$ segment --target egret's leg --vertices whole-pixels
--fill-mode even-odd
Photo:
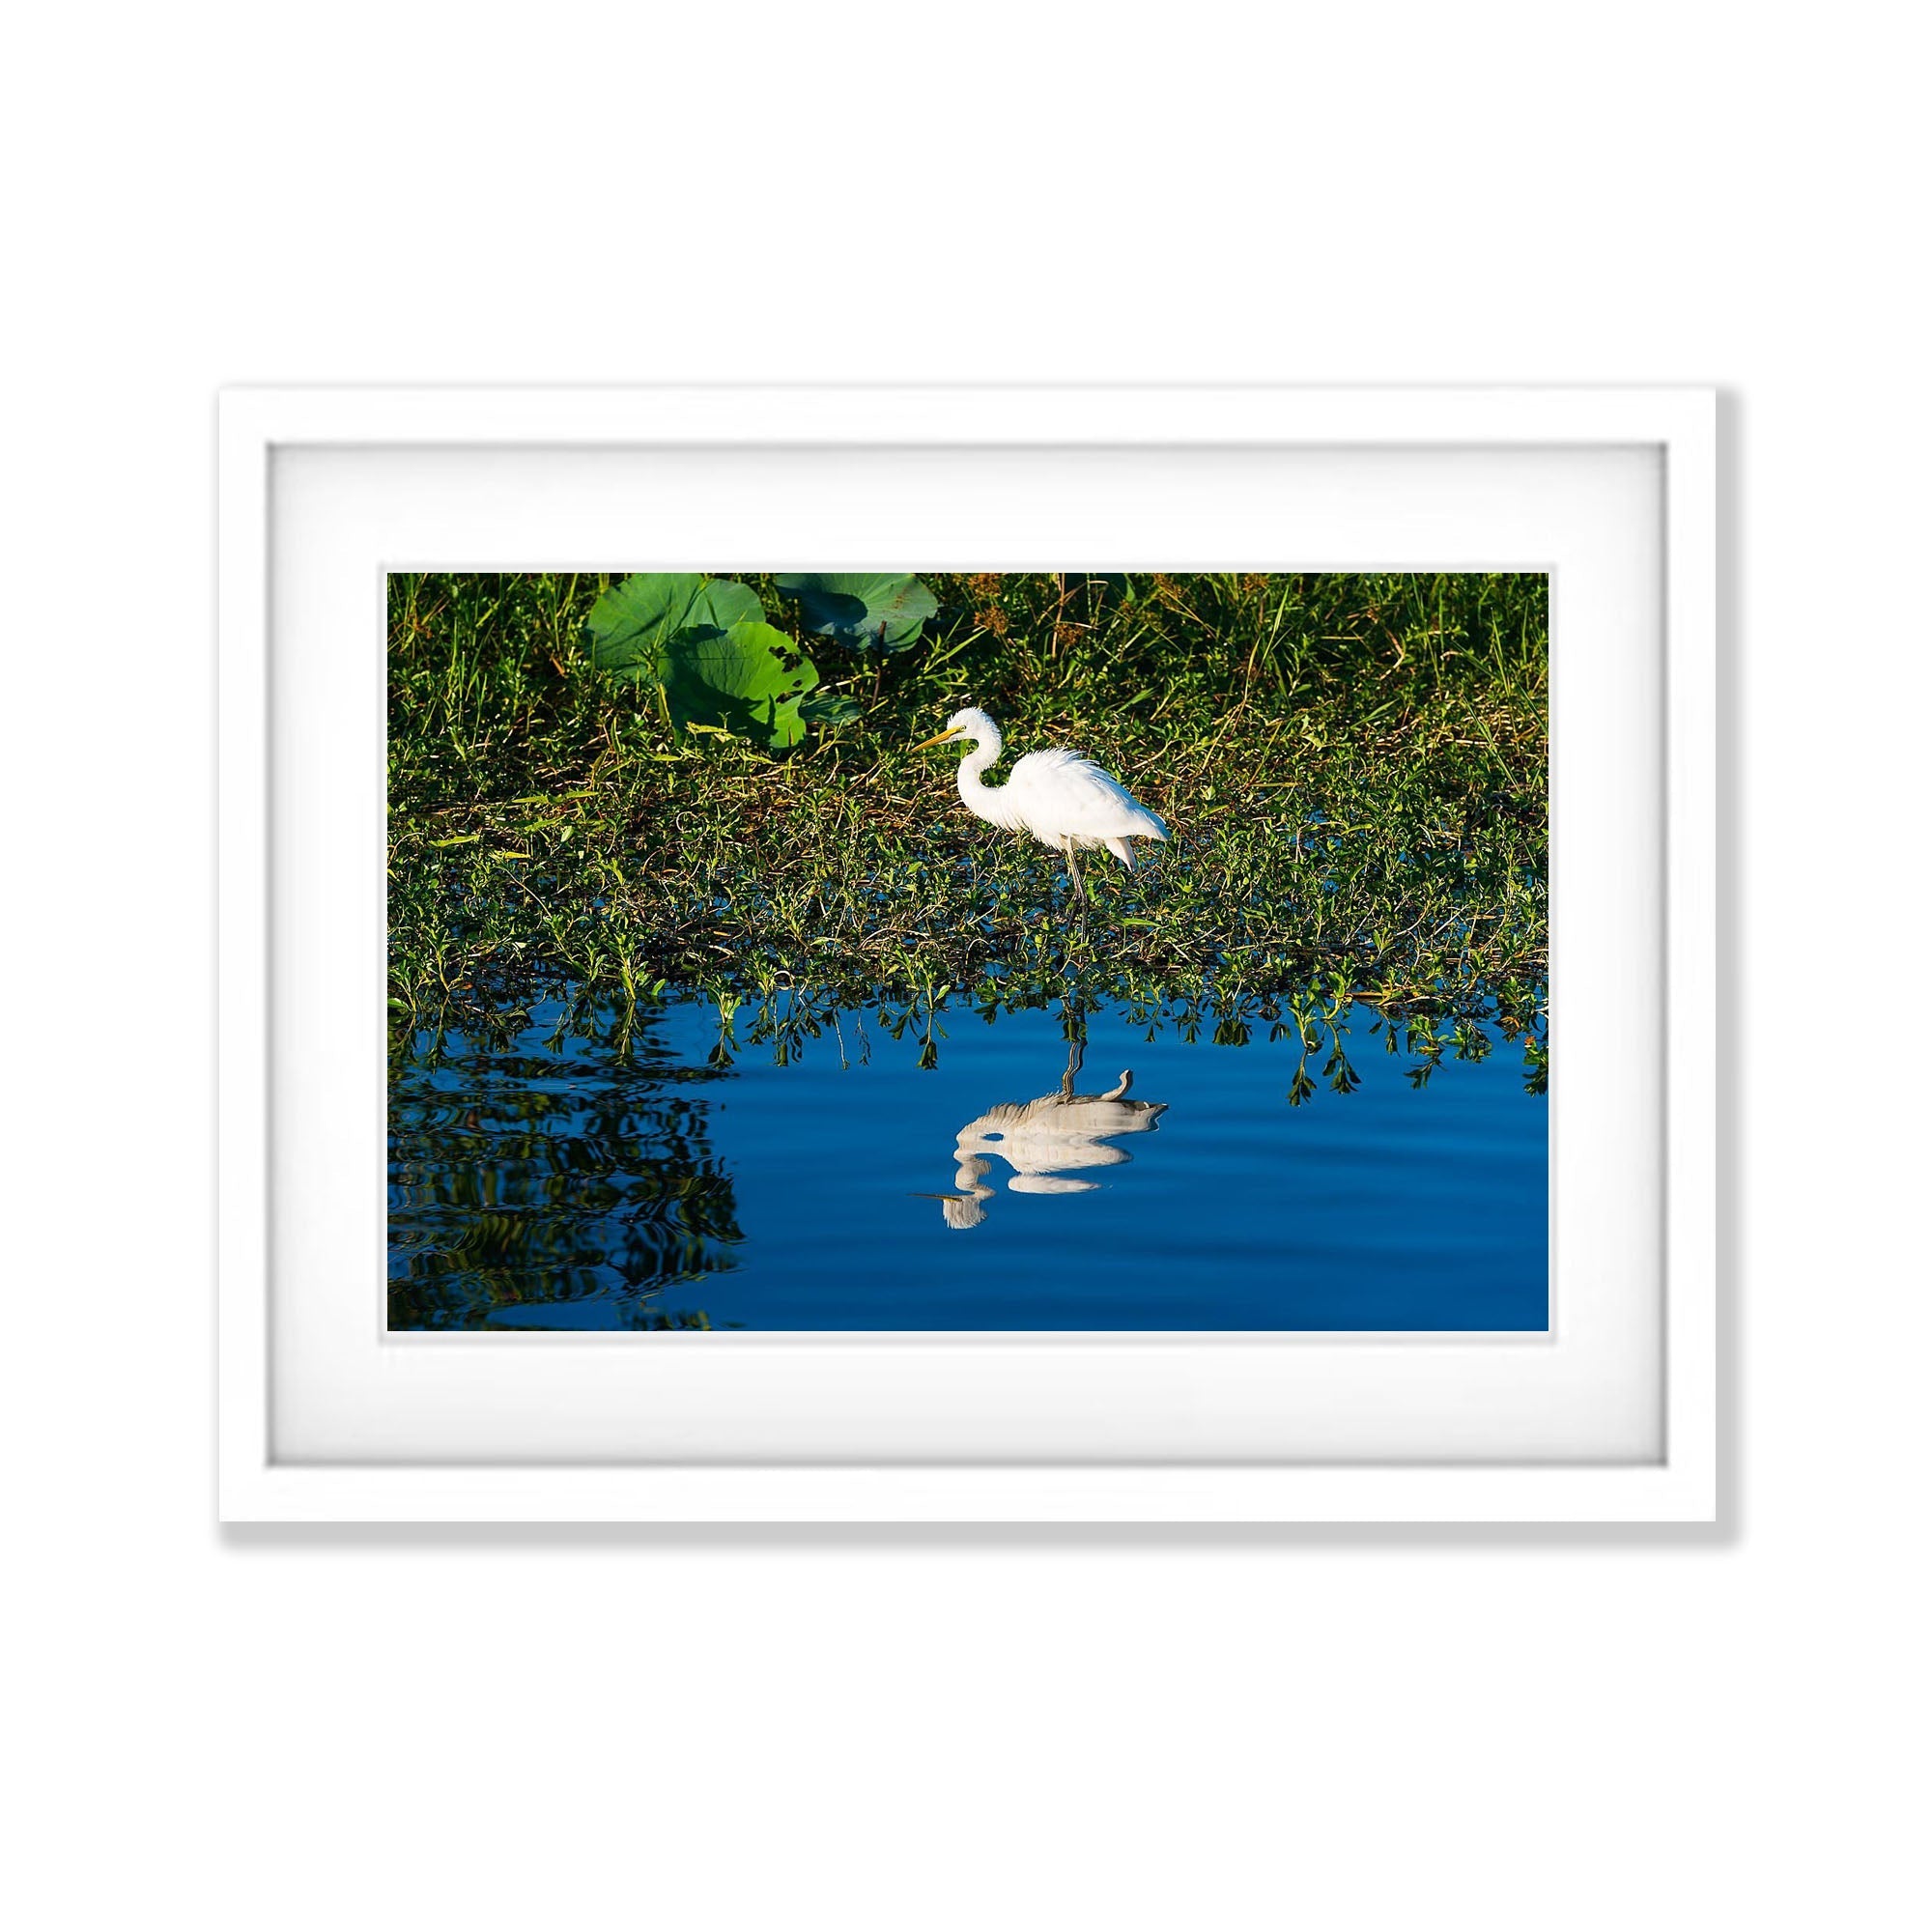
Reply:
[[[1077,864],[1074,843],[1069,838],[1064,843],[1064,851],[1074,892],[1076,902],[1084,906],[1088,903],[1087,896]]]

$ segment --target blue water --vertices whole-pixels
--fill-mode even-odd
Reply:
[[[1341,1020],[1358,1087],[1341,1094],[1321,1083],[1326,1049],[1307,1062],[1318,1090],[1302,1106],[1289,1104],[1300,1048],[1258,1026],[1245,1045],[1214,1045],[1211,1021],[1194,1037],[1093,1009],[1067,1100],[1069,1048],[1057,1011],[942,1012],[924,1068],[922,1025],[895,1040],[874,1016],[850,1013],[779,1063],[773,1044],[747,1041],[722,1057],[716,1008],[676,1003],[634,1026],[626,1048],[561,1030],[561,1009],[541,1009],[511,1041],[418,1038],[394,1074],[391,1130],[391,1327],[584,1329],[698,1324],[771,1330],[1538,1330],[1548,1326],[1548,1103],[1526,1092],[1520,1048],[1501,1041],[1482,1060],[1443,1059],[1418,1089],[1359,1008]]]

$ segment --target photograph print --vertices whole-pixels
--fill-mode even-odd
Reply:
[[[389,1034],[388,1325],[392,1331],[1545,1332],[1548,1306],[1548,580],[1541,574],[719,572],[392,575],[388,580]]]

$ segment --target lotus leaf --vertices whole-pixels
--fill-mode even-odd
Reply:
[[[911,574],[805,573],[782,576],[777,580],[781,593],[799,600],[803,621],[809,629],[857,647],[897,652],[916,641],[926,619],[937,613],[938,605],[930,589]]]
[[[806,723],[835,728],[856,721],[862,714],[861,706],[850,696],[840,694],[815,692],[801,700],[798,714]]]
[[[760,624],[763,613],[755,594],[742,583],[691,573],[639,573],[628,577],[602,595],[586,618],[595,668],[632,680],[666,682],[665,646],[681,633],[722,637],[739,623]]]
[[[718,727],[775,751],[799,743],[805,733],[798,699],[817,683],[817,672],[810,661],[797,657],[790,639],[771,626],[756,620],[736,623],[724,632],[707,626],[685,630],[668,639],[661,649],[662,680],[669,718],[680,733],[693,725]]]

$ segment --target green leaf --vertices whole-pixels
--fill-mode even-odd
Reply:
[[[683,631],[668,639],[662,648],[663,682],[670,720],[681,734],[692,727],[720,729],[777,751],[797,744],[805,735],[798,699],[817,683],[817,671],[810,660],[796,658],[789,639],[762,621],[738,622],[724,634],[707,628]]]
[[[680,633],[704,632],[720,637],[741,622],[761,623],[763,614],[755,594],[742,583],[687,573],[643,573],[632,575],[607,590],[592,609],[586,622],[595,668],[636,681],[664,682],[664,650]]]
[[[807,723],[835,728],[856,721],[862,714],[862,707],[851,697],[840,694],[815,692],[801,700],[798,708],[800,718]]]
[[[926,619],[936,614],[939,606],[930,589],[911,574],[805,573],[781,576],[776,581],[781,594],[798,599],[805,627],[859,648],[897,651],[916,641]]]

